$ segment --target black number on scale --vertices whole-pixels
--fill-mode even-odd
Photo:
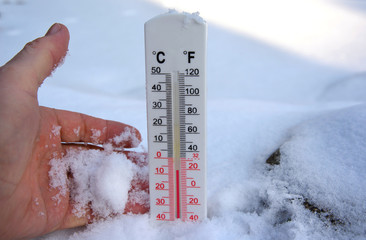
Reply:
[[[189,68],[191,69],[185,69],[186,75],[199,75],[199,69],[195,68],[196,69],[193,68]]]
[[[153,121],[153,125],[162,125],[162,119],[158,118],[160,119],[154,118]]]
[[[193,133],[197,132],[198,130],[199,129],[195,126],[190,126],[187,128],[188,132]]]
[[[159,142],[163,141],[163,136],[161,135],[155,135],[154,137],[156,142]]]
[[[161,68],[159,67],[152,67],[151,69],[151,73],[154,74],[160,73],[161,72]]]
[[[199,88],[186,88],[185,91],[187,95],[199,95]]]
[[[198,150],[198,146],[196,145],[189,145],[188,150],[193,151],[197,151]]]
[[[188,107],[187,109],[187,113],[190,114],[196,114],[198,110],[197,109],[196,107]]]
[[[155,91],[161,91],[162,88],[160,84],[155,84],[152,86],[152,90]]]
[[[155,102],[155,101],[151,104],[153,105],[153,109],[158,109],[162,107],[162,102]]]

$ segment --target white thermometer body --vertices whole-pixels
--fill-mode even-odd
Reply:
[[[177,219],[185,221],[198,221],[206,218],[207,213],[206,198],[206,67],[206,49],[207,25],[197,14],[182,14],[174,12],[158,16],[145,23],[146,88],[147,94],[148,149],[149,154],[150,208],[151,218],[160,221],[171,221]]]

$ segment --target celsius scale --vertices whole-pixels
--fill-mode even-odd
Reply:
[[[148,135],[150,207],[150,218],[157,221],[172,221],[176,220],[189,221],[199,221],[205,219],[207,215],[206,192],[206,61],[206,50],[207,28],[206,22],[197,14],[179,13],[174,10],[166,14],[160,15],[145,23],[145,49],[146,71],[147,111]]]

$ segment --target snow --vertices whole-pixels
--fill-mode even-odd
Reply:
[[[123,142],[127,141],[132,143],[131,145],[135,147],[137,147],[138,146],[140,141],[136,135],[136,133],[134,129],[126,127],[124,131],[124,132],[119,135],[114,137],[113,140],[113,142],[117,145],[118,145]]]
[[[61,126],[56,126],[54,125],[51,131],[52,133],[55,137],[60,136]],[[52,138],[52,136],[49,137]]]
[[[288,191],[293,194],[301,195],[305,198],[310,199],[318,205],[328,209],[339,218],[343,220],[349,229],[358,234],[365,234],[366,215],[361,213],[366,213],[366,192],[363,190],[366,177],[364,171],[366,168],[366,127],[364,122],[366,118],[366,105],[362,104],[357,106],[331,112],[305,122],[295,128],[292,132],[290,139],[281,146],[281,153],[284,157],[280,168],[276,170],[275,174],[280,179],[289,183],[288,187]]]
[[[193,23],[191,22],[198,24],[203,24],[207,22],[201,17],[199,12],[190,13],[186,12],[183,12],[183,13],[185,16],[184,23],[184,27],[186,27],[186,25]],[[174,9],[169,9],[167,13],[164,14],[179,14],[182,13]],[[156,16],[159,17],[159,16],[160,15]]]
[[[42,239],[366,239],[366,195],[364,189],[366,182],[366,126],[365,86],[366,56],[363,40],[365,35],[365,3],[329,0],[307,1],[245,1],[240,6],[234,1],[186,1],[174,1],[180,11],[199,12],[209,25],[207,79],[208,88],[207,129],[207,163],[208,219],[196,224],[179,222],[158,225],[150,222],[148,215],[118,214],[76,229],[58,231],[39,238]],[[143,140],[137,151],[147,150],[143,29],[144,22],[168,10],[164,7],[176,7],[165,1],[123,0],[56,1],[34,0],[21,4],[0,2],[0,64],[5,63],[28,41],[44,34],[54,21],[68,25],[71,35],[69,51],[64,63],[42,86],[39,92],[40,105],[80,112],[129,124],[140,130]],[[105,150],[71,151],[61,159],[51,160],[51,187],[61,189],[60,194],[66,194],[66,186],[73,186],[72,193],[77,202],[75,213],[82,214],[84,204],[91,201],[93,210],[103,216],[122,211],[128,195],[141,203],[146,203],[147,193],[143,191],[128,191],[132,180],[146,177],[147,167],[130,162],[123,153],[112,152],[112,146],[105,145]],[[271,166],[265,163],[267,158],[279,148],[281,153],[280,165]],[[128,135],[116,137],[115,142],[135,138],[131,131]],[[93,129],[93,136],[96,142],[102,131]],[[74,177],[71,184],[66,174],[71,169]],[[55,126],[51,137],[56,137],[60,130]],[[184,10],[184,6],[197,8]],[[81,129],[74,129],[76,135]]]
[[[144,171],[135,164],[126,158],[125,154],[111,151],[89,150],[80,150],[70,149],[65,156],[60,159],[55,158],[50,161],[51,168],[49,173],[51,181],[49,185],[53,188],[59,188],[61,197],[67,195],[67,189],[70,189],[70,195],[74,202],[74,207],[72,211],[76,216],[81,217],[87,213],[85,207],[89,205],[95,215],[99,217],[108,217],[109,215],[123,212],[128,199],[128,194],[131,187],[131,181],[140,174],[146,174],[146,170]],[[67,174],[72,172],[72,178],[68,179]],[[57,195],[54,200],[60,202],[59,196]],[[137,194],[136,198],[140,198]]]

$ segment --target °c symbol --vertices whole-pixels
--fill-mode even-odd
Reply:
[[[156,55],[156,51],[153,51],[152,54],[155,55]]]

